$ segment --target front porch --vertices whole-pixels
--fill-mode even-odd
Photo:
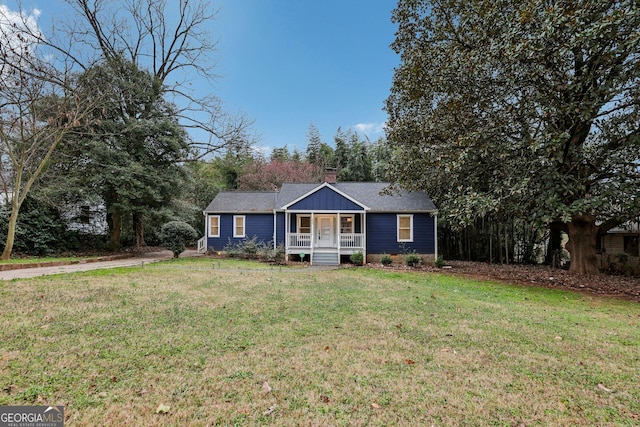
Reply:
[[[318,213],[312,212],[287,212],[286,219],[286,230],[285,247],[287,259],[298,257],[309,262],[313,265],[339,265],[341,256],[350,255],[361,251],[366,259],[366,234],[364,233],[366,221],[366,214],[361,212]]]

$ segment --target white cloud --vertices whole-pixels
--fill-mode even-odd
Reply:
[[[369,123],[359,123],[353,126],[356,131],[365,135],[370,138],[373,136],[378,135],[383,133],[385,128],[386,123],[371,122]]]
[[[37,20],[41,12],[37,9],[33,9],[28,15],[23,12],[17,12],[10,9],[5,5],[0,5],[0,44],[2,47],[3,54],[10,58],[15,55],[20,56],[27,52],[31,52],[42,35],[38,27]]]

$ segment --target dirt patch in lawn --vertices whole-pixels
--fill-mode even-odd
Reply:
[[[564,270],[554,269],[547,266],[511,264],[507,265],[493,264],[478,262],[450,261],[445,268],[439,268],[432,266],[423,266],[414,268],[398,265],[383,268],[387,269],[429,271],[457,275],[480,280],[489,280],[529,286],[541,286],[549,288],[565,289],[594,294],[611,296],[640,302],[640,278],[635,277],[612,275],[603,273],[599,275],[593,276],[574,274]]]

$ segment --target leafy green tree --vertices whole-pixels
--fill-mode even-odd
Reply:
[[[370,151],[372,164],[372,177],[375,182],[383,182],[387,180],[387,171],[389,167],[389,162],[392,157],[392,152],[391,148],[383,137],[381,137],[371,145]]]
[[[195,239],[197,239],[198,235],[195,229],[190,225],[181,221],[172,221],[163,225],[160,232],[162,245],[173,252],[174,258],[178,258],[181,253],[185,250],[187,245],[193,243]]]
[[[576,1],[508,0],[497,2],[485,0],[400,0],[392,18],[399,25],[393,49],[402,56],[385,109],[389,112],[388,139],[395,152],[390,177],[404,187],[428,190],[448,220],[461,226],[486,215],[522,218],[537,224],[559,224],[569,235],[568,249],[571,255],[571,272],[597,273],[596,240],[610,228],[636,216],[640,210],[639,186],[640,182],[640,69],[637,65],[640,51],[640,3],[632,0]]]
[[[323,141],[317,128],[311,123],[308,133],[308,143],[306,151],[307,155],[307,161],[311,164],[315,166],[315,174],[316,180],[322,180],[324,177],[325,170],[330,167],[335,167],[335,154],[333,148]]]
[[[291,156],[291,160],[292,160],[295,162],[301,162],[303,161],[303,157],[297,147],[294,147],[294,150]]]
[[[347,134],[348,140],[346,151],[346,162],[338,174],[341,181],[364,182],[372,180],[372,164],[367,141],[362,141],[356,131],[351,131]]]
[[[270,158],[273,161],[278,161],[285,162],[291,159],[291,155],[289,152],[288,147],[285,145],[284,147],[276,148],[273,149]]]
[[[339,127],[334,137],[335,151],[335,166],[339,172],[342,168],[346,167],[348,163],[349,149],[347,143],[347,134]]]
[[[91,126],[84,127],[82,136],[66,140],[56,161],[57,176],[68,181],[64,190],[74,192],[74,189],[83,188],[82,196],[98,194],[105,203],[110,234],[109,247],[117,251],[121,245],[123,221],[130,216],[137,246],[144,245],[144,217],[147,211],[163,207],[179,196],[186,174],[179,162],[184,158],[189,145],[183,128],[178,124],[173,106],[163,99],[163,87],[157,79],[148,72],[138,69],[136,65],[124,60],[111,60],[87,70],[81,77],[81,87],[77,96],[99,99],[103,108],[95,113]]]
[[[317,128],[311,123],[308,130],[307,139],[306,156],[308,161],[313,164],[317,164],[320,160],[320,151],[323,144],[320,134]]]

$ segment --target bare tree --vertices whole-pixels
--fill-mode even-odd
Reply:
[[[103,59],[110,60],[118,58],[129,60],[140,68],[148,70],[164,85],[166,100],[178,106],[177,114],[181,124],[198,135],[203,135],[202,140],[191,140],[191,157],[184,160],[194,160],[222,150],[244,148],[255,142],[249,131],[253,122],[242,115],[231,115],[224,110],[221,99],[212,92],[216,63],[214,56],[216,43],[207,29],[216,17],[216,11],[209,1],[197,0],[181,0],[177,1],[155,0],[65,0],[81,18],[77,21],[68,20],[56,29],[56,34],[64,35],[65,40],[44,41],[62,54],[70,56],[83,69],[97,62],[96,53]]]
[[[175,113],[180,124],[196,137],[190,137],[188,154],[182,161],[198,160],[212,153],[228,150],[235,151],[244,149],[255,143],[248,130],[253,123],[242,115],[230,115],[223,108],[222,101],[212,93],[216,62],[213,57],[217,45],[207,30],[217,14],[209,1],[197,0],[166,1],[162,0],[66,0],[81,19],[74,21],[66,21],[63,30],[55,33],[66,36],[65,40],[47,42],[51,47],[73,59],[79,67],[86,68],[102,60],[110,61],[124,59],[151,73],[164,88],[162,96],[176,106]],[[134,215],[133,220],[137,246],[144,245],[141,215]],[[59,47],[71,41],[64,49]]]
[[[21,207],[29,192],[45,170],[53,152],[66,135],[81,123],[90,109],[81,99],[73,96],[73,77],[68,68],[55,68],[38,54],[38,42],[40,35],[33,15],[11,11],[5,6],[0,6],[0,179],[5,202],[9,208],[8,231],[1,259],[6,260],[12,255],[17,219]]]

